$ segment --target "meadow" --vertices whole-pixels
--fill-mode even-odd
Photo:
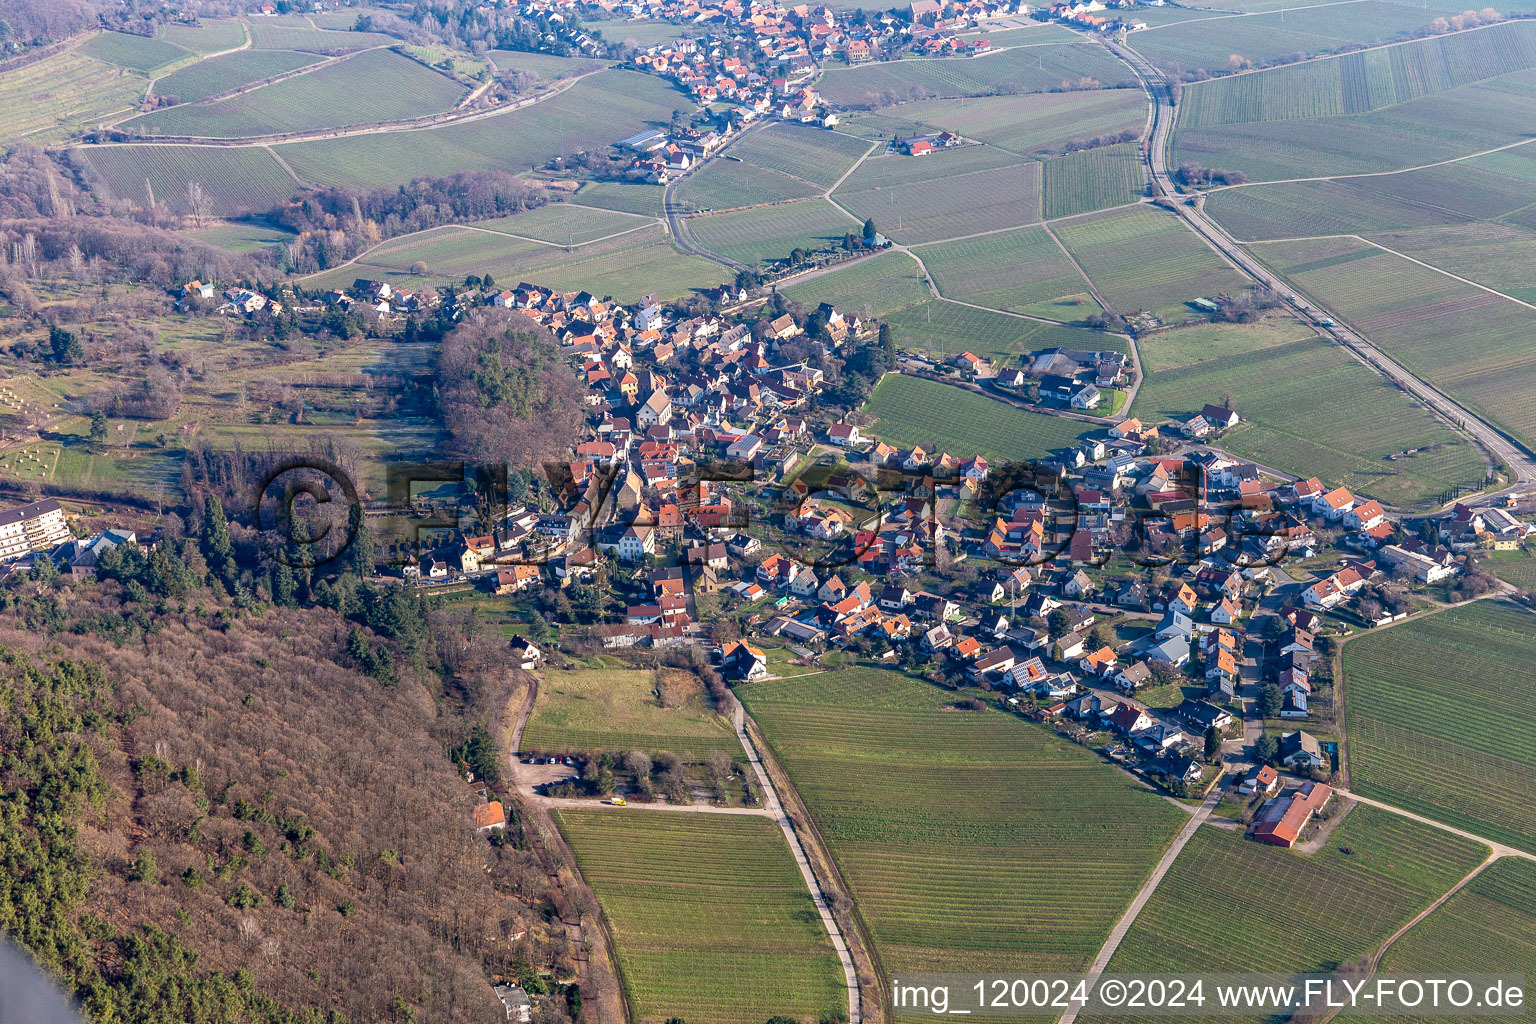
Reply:
[[[1041,459],[1057,448],[1071,446],[1090,425],[1061,417],[1027,411],[1002,402],[935,381],[894,373],[881,380],[863,409],[878,419],[866,432],[899,447],[923,446],[928,452],[946,452],[961,460],[978,454],[992,461]]]
[[[1043,216],[1049,220],[1074,216],[1134,202],[1146,192],[1146,178],[1137,144],[1127,143],[1083,151],[1049,160],[1043,164]]]
[[[186,105],[149,113],[123,123],[124,129],[148,135],[162,135],[231,138],[404,120],[451,109],[464,93],[462,85],[391,50],[371,50],[253,91],[203,105]],[[338,95],[347,97],[345,103],[335,102]]]
[[[1469,606],[1440,612],[1349,641],[1343,654],[1348,769],[1352,786],[1361,793],[1528,851],[1536,851],[1536,810],[1529,798],[1529,780],[1536,771],[1536,681],[1529,670],[1536,653],[1536,622],[1530,612],[1509,604],[1484,601]]]
[[[1109,973],[1244,972],[1324,972],[1369,952],[1478,865],[1487,852],[1486,847],[1369,806],[1358,806],[1337,828],[1322,849],[1309,856],[1247,840],[1239,833],[1211,826],[1201,827],[1179,855],[1109,963]]]
[[[236,221],[217,224],[201,229],[192,228],[184,231],[186,235],[231,252],[241,253],[254,251],[274,245],[286,244],[294,240],[295,235],[291,232],[272,227],[264,223],[245,221]]]
[[[901,60],[826,71],[816,82],[827,103],[843,106],[886,107],[906,100],[1052,91],[1075,87],[1082,79],[1094,83],[1091,87],[1127,87],[1135,83],[1131,73],[1099,47],[1081,42],[1015,47],[982,56]]]
[[[1037,222],[1040,218],[1040,164],[1032,162],[1022,163],[943,178],[856,191],[846,185],[835,192],[832,198],[860,218],[874,218],[881,232],[898,242],[911,244],[958,237],[1004,226]],[[930,157],[907,158],[922,162]]]
[[[1491,971],[1536,977],[1536,863],[1505,857],[1488,868],[1398,940],[1382,958],[1380,969],[1383,974],[1453,977]],[[1367,1020],[1383,1024],[1432,1024],[1440,1018],[1423,1015],[1382,1017],[1343,1012],[1336,1020],[1343,1024],[1359,1024]],[[1459,1024],[1491,1024],[1512,1019],[1505,1015],[1459,1015]]]
[[[920,101],[901,105],[896,112],[911,124],[903,134],[948,130],[978,141],[1025,156],[1051,154],[1068,143],[1131,130],[1140,133],[1146,123],[1147,107],[1144,96],[1135,90],[1119,89]]]
[[[94,127],[112,115],[122,115],[134,111],[146,88],[144,79],[87,56],[76,49],[56,54],[0,75],[0,142],[9,143],[24,136],[40,146],[60,141],[75,131]]]
[[[1536,553],[1527,550],[1500,552],[1488,552],[1483,556],[1486,568],[1500,578],[1524,590],[1536,591]]]
[[[747,685],[737,690],[807,807],[853,895],[886,971],[947,970],[1078,971],[1086,965],[1185,817],[1179,811],[1090,753],[1040,728],[991,709],[974,713],[949,709],[956,695],[892,671],[852,667],[830,673]]]
[[[847,233],[859,234],[862,226],[825,199],[804,200],[689,219],[687,225],[688,235],[707,249],[749,265],[761,260],[787,257],[795,247],[808,250],[840,242]]]
[[[1137,207],[1054,224],[1054,232],[1104,296],[1123,316],[1139,310],[1149,310],[1170,324],[1199,318],[1186,302],[1199,297],[1212,297],[1221,292],[1236,293],[1245,287],[1244,279],[1170,213],[1150,207]]]
[[[107,63],[132,71],[147,73],[166,67],[180,60],[190,59],[193,55],[190,51],[161,39],[112,31],[106,31],[89,38],[78,47],[80,52]]]
[[[756,166],[790,175],[826,189],[830,187],[871,148],[869,143],[828,130],[797,124],[778,122],[750,133],[729,147],[729,156]]]
[[[320,184],[367,188],[402,184],[420,176],[447,176],[460,171],[498,168],[514,172],[541,164],[554,157],[602,147],[646,127],[666,123],[683,97],[667,83],[654,77],[612,69],[586,78],[558,95],[527,107],[474,121],[433,129],[351,137],[283,145],[277,150],[302,178]]]
[[[805,281],[793,281],[780,287],[786,298],[803,303],[811,308],[822,302],[828,302],[847,310],[878,317],[931,298],[932,294],[916,262],[904,253],[887,252],[863,258]]]
[[[1217,404],[1229,393],[1243,421],[1222,435],[1222,447],[1282,471],[1320,478],[1400,507],[1431,501],[1454,485],[1480,485],[1486,467],[1474,447],[1416,402],[1303,325],[1288,317],[1272,316],[1252,325],[1205,324],[1146,335],[1138,344],[1146,377],[1131,413],[1146,422],[1191,415],[1207,403]],[[1392,461],[1385,458],[1414,447],[1435,449]]]
[[[774,1015],[813,1020],[848,1010],[842,971],[803,880],[778,827],[765,818],[559,809],[553,813],[613,932],[622,982],[637,1020],[679,1019],[727,1024],[757,1024]]]
[[[1530,389],[1536,378],[1536,352],[1528,345],[1530,311],[1524,307],[1351,238],[1310,241],[1265,243],[1251,247],[1257,256],[1336,313],[1405,366],[1481,412],[1529,444],[1536,436],[1536,404],[1529,400]]]
[[[323,59],[315,55],[286,51],[245,50],[197,62],[155,80],[154,92],[157,97],[177,97],[182,104],[199,101],[270,77],[314,64]]]
[[[1118,337],[1071,327],[1045,323],[986,309],[980,309],[941,299],[918,304],[888,315],[886,321],[899,348],[927,353],[936,357],[947,357],[966,351],[991,359],[1011,363],[1016,356],[1042,348],[1063,347],[1090,350],[1124,350],[1124,340]]]
[[[156,200],[178,213],[189,213],[186,188],[191,181],[200,183],[213,201],[215,216],[239,216],[251,212],[265,212],[288,198],[299,186],[266,149],[259,147],[216,147],[161,145],[128,145],[120,146],[97,146],[76,150],[76,154],[98,173],[109,197],[127,199],[139,204],[147,203],[146,180]]]
[[[1087,284],[1050,235],[1041,227],[1028,227],[955,241],[930,244],[917,249],[943,296],[1014,312],[1037,312],[1036,308],[1056,298],[1085,295]],[[1089,297],[1090,310],[1099,308]]]
[[[723,750],[733,755],[740,754],[740,743],[727,720],[715,711],[699,681],[679,706],[665,707],[658,695],[659,671],[606,663],[601,668],[543,673],[536,703],[522,737],[523,751],[567,753],[645,751],[670,751],[690,761],[701,761],[712,750]]]

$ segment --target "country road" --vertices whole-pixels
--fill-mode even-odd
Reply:
[[[1168,167],[1168,142],[1176,117],[1170,89],[1162,73],[1135,50],[1122,43],[1106,40],[1105,45],[1139,77],[1152,105],[1152,129],[1142,153],[1152,177],[1154,195],[1171,199],[1174,211],[1201,238],[1245,275],[1274,291],[1282,306],[1329,338],[1471,436],[1515,475],[1514,486],[1536,481],[1536,457],[1504,433],[1392,359],[1361,334],[1339,322],[1337,315],[1296,296],[1292,286],[1252,257],[1245,248],[1197,206],[1188,204],[1174,183]],[[1333,320],[1332,324],[1319,324],[1320,319]]]

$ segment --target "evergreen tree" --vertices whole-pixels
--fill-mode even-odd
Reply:
[[[297,586],[293,570],[285,562],[279,562],[273,570],[271,591],[273,603],[282,607],[294,607],[297,603]]]

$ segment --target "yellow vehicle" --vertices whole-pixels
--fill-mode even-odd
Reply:
[[[610,802],[613,806],[626,806],[626,800],[622,797],[614,796]]]

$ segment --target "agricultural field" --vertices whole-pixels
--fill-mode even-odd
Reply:
[[[1031,161],[934,180],[854,191],[846,183],[833,194],[837,202],[860,218],[874,218],[880,231],[896,241],[909,244],[954,238],[1002,227],[1039,222],[1041,166]],[[920,161],[932,158],[905,158]]]
[[[686,227],[690,236],[707,249],[749,265],[761,260],[786,257],[796,248],[809,250],[836,243],[848,233],[860,234],[861,225],[824,199],[807,200],[688,219]]]
[[[1536,554],[1527,549],[1512,551],[1488,552],[1483,556],[1484,566],[1498,577],[1524,590],[1536,592]]]
[[[152,89],[157,97],[177,97],[181,103],[191,103],[287,72],[314,64],[323,59],[315,55],[286,51],[245,50],[206,60],[184,67],[156,80]]]
[[[968,351],[989,359],[1010,362],[1018,355],[1043,348],[1062,347],[1089,350],[1123,350],[1125,342],[1121,337],[1036,321],[946,300],[931,300],[886,316],[896,343],[901,349],[923,352],[938,358]]]
[[[1148,309],[1169,324],[1200,318],[1186,303],[1198,297],[1211,297],[1222,292],[1236,294],[1246,286],[1243,278],[1170,213],[1150,207],[1139,207],[1068,221],[1052,226],[1057,236],[1108,301],[1123,315]]]
[[[7,144],[24,137],[39,145],[59,142],[75,132],[96,127],[112,115],[121,116],[136,110],[147,85],[144,79],[87,56],[75,48],[0,74],[0,143]]]
[[[124,122],[123,129],[143,134],[229,138],[405,120],[451,109],[465,91],[458,83],[390,50],[374,50],[253,91],[203,105],[186,105],[153,112]],[[338,95],[347,96],[345,104],[335,102]]]
[[[924,245],[917,250],[943,296],[993,308],[1049,316],[1042,308],[1049,308],[1052,301],[1067,297],[1086,297],[1087,284],[1053,239],[1042,227],[1028,227],[961,240]],[[1086,306],[1065,308],[1097,311],[1098,305],[1088,296]]]
[[[1217,75],[1250,67],[1292,62],[1344,49],[1398,40],[1428,25],[1439,13],[1383,0],[1363,1],[1246,17],[1168,24],[1137,33],[1129,42],[1150,61],[1163,67],[1201,68]]]
[[[1394,230],[1455,223],[1460,218],[1445,210],[1396,200],[1362,190],[1360,184],[1381,179],[1347,179],[1332,181],[1283,183],[1221,188],[1208,194],[1203,208],[1236,238],[1245,241]]]
[[[1084,43],[1069,42],[1049,45],[1012,47],[977,57],[925,58],[876,63],[825,72],[815,83],[827,102],[834,105],[884,107],[908,100],[1041,92],[1085,84],[1087,88],[1130,87],[1135,81],[1130,72],[1099,47]]]
[[[1297,973],[1326,971],[1368,953],[1477,866],[1488,848],[1373,807],[1359,806],[1340,824],[1320,851],[1309,856],[1247,840],[1239,833],[1211,826],[1201,827],[1179,855],[1109,963],[1109,973],[1250,972]]]
[[[1382,974],[1455,977],[1492,971],[1536,977],[1536,863],[1505,857],[1490,866],[1396,942],[1383,956],[1380,968]],[[1367,1020],[1384,1024],[1433,1024],[1438,1018],[1422,1015],[1406,1017],[1364,1016],[1346,1012],[1335,1018],[1342,1024],[1361,1024]],[[1458,1024],[1491,1024],[1512,1019],[1508,1016],[1460,1015]]]
[[[1339,315],[1394,358],[1529,443],[1536,435],[1536,403],[1530,402],[1530,389],[1536,381],[1536,353],[1528,343],[1532,311],[1524,307],[1352,238],[1254,244],[1253,253]]]
[[[299,186],[264,147],[214,147],[159,145],[126,145],[122,146],[96,146],[75,150],[75,155],[97,173],[109,197],[147,204],[146,180],[156,201],[179,213],[190,213],[186,187],[193,182],[201,184],[213,201],[215,216],[237,217],[269,210],[291,196]]]
[[[876,317],[930,299],[932,294],[916,262],[903,253],[889,252],[860,259],[804,281],[792,282],[780,289],[787,298],[812,308],[822,302],[829,302],[845,310]]]
[[[193,55],[190,51],[161,39],[112,31],[105,31],[88,39],[77,48],[81,53],[126,70],[150,73],[182,60],[192,59]]]
[[[777,825],[758,817],[560,809],[553,813],[561,832],[575,852],[578,868],[595,893],[614,935],[620,975],[636,1019],[707,1021],[722,1024],[758,1024],[774,1015],[813,1020],[848,1010],[842,971],[805,884]]]
[[[1025,156],[1050,154],[1072,142],[1085,142],[1096,137],[1129,130],[1140,133],[1145,126],[1147,111],[1146,97],[1133,89],[1090,91],[936,100],[904,104],[899,108],[900,116],[912,122],[900,134],[947,131]]]
[[[541,164],[554,157],[606,146],[643,128],[666,123],[683,98],[669,84],[652,76],[611,69],[588,77],[558,95],[528,107],[479,120],[432,129],[350,137],[284,145],[276,149],[301,177],[319,184],[372,188],[401,184],[420,176],[447,176],[460,171],[498,168],[512,172]]]
[[[655,222],[650,218],[565,202],[548,204],[507,217],[494,220],[477,222],[473,227],[559,245],[579,245],[624,232],[644,227]]]
[[[495,64],[499,72],[521,71],[530,73],[547,82],[554,82],[573,75],[580,74],[610,66],[611,62],[589,57],[563,57],[550,54],[502,50],[490,50],[487,55]]]
[[[1059,448],[1072,445],[1087,429],[1087,424],[1057,416],[1031,412],[947,384],[894,373],[881,380],[862,410],[878,418],[866,432],[900,448],[920,445],[930,452],[943,451],[961,459],[979,454],[991,461],[1040,459]]]
[[[1083,749],[1034,725],[994,710],[952,711],[956,695],[893,671],[850,667],[836,672],[746,685],[737,690],[807,807],[849,886],[886,971],[1078,971],[1084,968],[1185,818],[1181,812]]]
[[[593,20],[585,23],[585,27],[590,31],[600,32],[605,40],[643,47],[660,43],[667,43],[698,35],[700,30],[689,26],[676,24],[656,19],[631,20]]]
[[[663,186],[609,182],[587,182],[573,196],[573,201],[587,206],[650,216],[661,216],[663,212],[664,190]]]
[[[188,229],[183,232],[189,236],[230,252],[241,253],[250,252],[274,245],[286,244],[295,238],[294,233],[260,223],[245,221],[236,221],[214,225],[201,229]]]
[[[1480,485],[1486,469],[1474,447],[1408,396],[1290,317],[1275,315],[1251,325],[1205,324],[1146,335],[1138,344],[1146,378],[1130,413],[1147,422],[1191,415],[1207,403],[1218,404],[1230,393],[1243,421],[1222,435],[1221,447],[1271,467],[1303,476],[1315,476],[1400,507],[1432,502],[1455,485]],[[1420,449],[1412,456],[1389,459],[1410,449]]]
[[[1503,602],[1481,601],[1473,605],[1440,612],[1352,640],[1343,651],[1348,768],[1352,787],[1364,794],[1528,851],[1536,851],[1536,809],[1529,799],[1528,782],[1536,768],[1536,681],[1529,669],[1536,654],[1536,620],[1530,612]]]
[[[925,157],[915,158],[896,154],[871,156],[858,166],[839,186],[839,193],[863,191],[915,183],[937,181],[977,172],[1010,166],[1019,163],[1015,155],[990,146],[964,146],[953,149],[941,149]]]
[[[312,28],[306,19],[298,18],[288,19],[254,18],[249,25],[255,49],[302,50],[325,54],[336,54],[377,47],[387,47],[400,44],[399,39],[382,33],[328,30]]]
[[[355,265],[307,279],[312,288],[348,287],[358,276],[370,277],[409,287],[455,283],[470,274],[491,274],[502,280],[529,279],[560,290],[586,289],[628,304],[651,292],[669,300],[719,283],[727,277],[726,269],[675,249],[658,226],[571,248],[524,240],[499,232],[463,227],[443,227],[391,240],[366,253]],[[417,273],[417,263],[425,265],[426,273]]]
[[[1536,305],[1536,230],[1488,223],[1373,234],[1371,240],[1387,248],[1502,292],[1514,298]]]
[[[826,190],[809,182],[782,172],[739,162],[717,159],[685,178],[674,193],[694,210],[730,210],[817,196]]]
[[[165,41],[198,54],[217,53],[238,48],[249,38],[245,24],[235,20],[203,19],[200,25],[194,26],[178,23],[166,24],[162,29],[161,34]]]
[[[688,671],[672,669],[641,669],[605,664],[602,668],[571,671],[547,671],[541,678],[537,700],[521,741],[524,751],[567,753],[599,751],[670,751],[690,760],[701,761],[711,750],[724,750],[734,755],[740,753],[740,744],[728,721],[715,711],[701,680]]]
[[[1084,151],[1046,161],[1043,165],[1043,216],[1049,220],[1073,216],[1135,202],[1146,192],[1146,178],[1137,144],[1127,143]]]
[[[726,149],[728,156],[752,165],[786,174],[818,186],[823,190],[829,188],[871,148],[870,144],[832,131],[803,125],[778,122],[748,134]]]

